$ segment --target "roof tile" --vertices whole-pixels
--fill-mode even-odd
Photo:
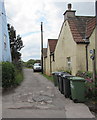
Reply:
[[[48,39],[48,43],[50,48],[50,52],[52,53],[56,50],[55,49],[58,39]]]
[[[75,42],[78,43],[85,43],[84,39],[85,39],[87,35],[89,37],[91,34],[95,26],[96,25],[94,19],[95,21],[95,17],[83,16],[76,16],[72,18],[68,18],[68,22],[73,36]]]

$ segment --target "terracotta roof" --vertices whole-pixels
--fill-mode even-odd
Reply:
[[[50,48],[50,52],[52,53],[56,50],[55,49],[58,39],[48,39],[48,43]]]
[[[43,56],[46,57],[47,55],[47,48],[43,48]]]
[[[89,38],[90,37],[92,33],[95,28],[96,24],[96,18],[97,17],[93,18],[89,21],[87,23],[86,36],[86,38]]]
[[[93,23],[88,22],[91,21],[96,17],[82,16],[74,16],[76,17],[69,18],[68,21],[72,34],[75,42],[78,43],[85,43],[84,39],[86,38],[86,31],[88,35],[92,32],[94,27],[94,23],[92,22]],[[88,32],[87,30],[88,27]],[[89,30],[90,29],[92,30]]]

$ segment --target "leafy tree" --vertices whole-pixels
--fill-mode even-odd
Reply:
[[[36,63],[40,63],[40,60],[37,60],[31,59],[26,62],[24,64],[25,67],[32,68],[35,62]]]
[[[32,59],[31,59],[26,62],[25,63],[25,67],[26,67],[30,68],[31,66],[31,69],[36,61]]]
[[[24,46],[23,47],[23,42],[21,36],[19,35],[16,36],[16,30],[14,30],[14,27],[9,24],[8,23],[8,28],[10,41],[10,45],[12,58],[12,61],[15,62],[19,61],[20,57],[21,59],[21,55],[20,51]]]

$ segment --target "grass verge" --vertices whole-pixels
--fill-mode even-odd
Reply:
[[[49,76],[45,74],[39,73],[42,75],[46,78],[52,82],[55,82],[53,80],[53,76]]]
[[[15,85],[20,85],[24,78],[23,76],[23,72],[22,71],[18,71],[17,69],[15,79]]]

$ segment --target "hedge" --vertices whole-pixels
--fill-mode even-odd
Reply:
[[[11,87],[14,83],[15,81],[15,68],[13,64],[9,62],[2,62],[2,87],[5,88]]]

